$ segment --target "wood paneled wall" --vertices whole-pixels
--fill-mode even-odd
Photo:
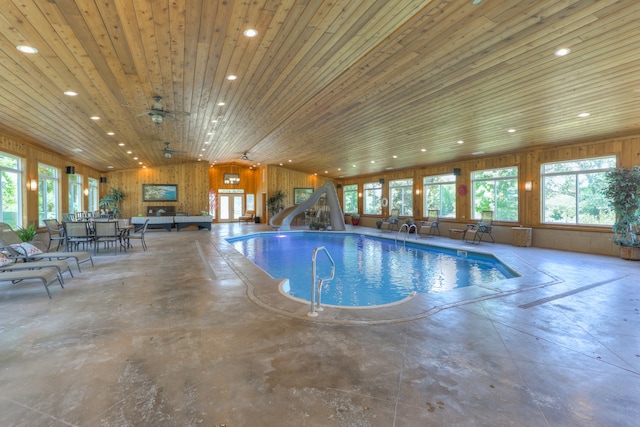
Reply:
[[[209,165],[205,162],[191,162],[180,164],[131,170],[117,171],[105,174],[108,183],[101,184],[100,193],[105,195],[112,187],[122,190],[125,194],[125,200],[121,208],[123,217],[146,215],[148,206],[174,206],[177,211],[189,212],[194,215],[199,215],[202,210],[208,212],[209,208],[208,198],[210,185],[209,180]],[[142,197],[142,184],[176,184],[178,188],[178,202],[143,202]]]
[[[389,181],[396,179],[414,178],[414,196],[419,189],[420,195],[414,197],[414,218],[423,218],[424,212],[422,193],[422,177],[427,176],[452,173],[454,168],[459,168],[461,172],[457,179],[457,185],[465,185],[470,189],[472,171],[517,166],[519,170],[519,193],[520,207],[518,223],[524,226],[544,227],[549,228],[560,227],[567,230],[567,226],[561,226],[541,224],[540,166],[545,163],[613,155],[617,156],[619,165],[629,167],[640,164],[640,138],[622,138],[593,142],[585,142],[559,146],[558,148],[536,147],[517,153],[489,156],[452,163],[427,166],[421,168],[404,170],[340,180],[341,185],[358,184],[360,193],[365,183],[378,182],[382,177],[385,181],[383,188],[383,197],[389,197]],[[456,222],[467,223],[471,215],[471,192],[464,196],[457,195],[457,215]],[[596,228],[592,227],[573,227],[594,232],[611,232],[609,227]],[[525,191],[525,181],[530,181],[534,184],[532,191]],[[389,208],[383,208],[382,217],[389,216]],[[361,205],[363,198],[358,198]],[[360,214],[363,207],[359,206]],[[341,189],[338,194],[341,198]]]
[[[75,173],[83,176],[84,187],[87,187],[87,178],[99,179],[101,174],[96,170],[63,157],[34,143],[19,140],[9,136],[0,134],[0,151],[22,158],[24,162],[23,186],[22,191],[23,211],[22,224],[38,223],[38,192],[27,190],[26,183],[33,179],[38,180],[38,164],[42,163],[59,169],[60,195],[68,195],[68,181],[65,171],[66,166],[75,166]],[[58,215],[69,211],[68,197],[61,197]],[[84,196],[83,206],[88,206],[88,196]]]

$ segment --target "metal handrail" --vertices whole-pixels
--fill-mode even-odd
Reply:
[[[314,317],[318,316],[318,311],[323,311],[321,304],[321,289],[324,281],[333,280],[335,273],[335,263],[325,246],[321,246],[314,249],[312,257],[312,273],[311,296],[311,310],[308,314],[308,316]],[[317,254],[320,250],[324,251],[331,263],[331,276],[320,279],[316,288],[316,277],[317,273],[316,268],[316,262]],[[316,301],[316,294],[317,296],[317,304]]]
[[[410,225],[405,223],[401,226],[396,235],[395,242],[397,244],[398,237],[403,229],[406,228],[405,236],[404,239],[404,243],[406,243],[407,238],[413,228],[415,230],[414,232],[416,236],[416,240],[417,240],[418,230],[416,225],[414,224],[410,224]]]

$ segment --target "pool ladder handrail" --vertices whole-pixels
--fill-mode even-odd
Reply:
[[[414,223],[410,224],[406,224],[406,223],[401,226],[396,235],[395,242],[397,244],[398,237],[402,231],[402,230],[406,228],[404,240],[405,244],[407,239],[412,229],[416,230],[414,231],[417,241],[418,235],[418,231],[417,227]]]
[[[323,307],[321,307],[321,289],[324,282],[333,279],[335,274],[335,263],[325,246],[321,246],[314,249],[312,257],[312,273],[311,296],[311,311],[307,315],[311,317],[314,317],[318,316],[318,311],[323,311]],[[318,283],[316,288],[316,278],[317,274],[316,263],[317,254],[321,250],[325,252],[331,263],[331,272],[329,277],[321,278]]]

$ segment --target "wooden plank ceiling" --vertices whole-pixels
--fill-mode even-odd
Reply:
[[[103,171],[149,167],[199,159],[212,163],[284,164],[293,169],[337,178],[405,168],[513,151],[526,147],[640,134],[640,1],[552,0],[520,1],[485,0],[475,6],[471,0],[283,0],[2,0],[0,11],[0,131],[37,143],[70,159]],[[160,109],[190,113],[165,116],[162,124],[154,124],[146,110],[154,107],[153,96],[162,96]],[[40,53],[31,56],[16,50],[17,45],[35,46]],[[163,157],[164,142],[183,153]],[[259,31],[254,39],[242,35],[249,27]],[[560,58],[553,53],[564,46],[572,52]],[[69,89],[79,94],[73,97],[62,94]]]

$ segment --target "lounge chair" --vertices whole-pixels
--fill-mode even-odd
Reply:
[[[58,273],[61,284],[64,284],[64,280],[62,274],[67,271],[72,278],[73,276],[70,266],[67,260],[38,260],[40,261],[26,262],[13,262],[9,264],[0,265],[0,271],[8,271],[31,270],[36,270],[44,268],[54,268]]]
[[[76,263],[78,270],[81,271],[80,264],[86,262],[90,262],[93,267],[94,265],[91,255],[87,252],[80,251],[68,252],[44,252],[36,246],[26,242],[22,242],[18,235],[12,229],[7,223],[0,223],[0,247],[4,247],[10,257],[23,260],[26,262],[38,260],[53,260],[74,259]]]
[[[238,219],[239,222],[253,222],[254,220],[255,211],[253,210],[247,210],[244,215],[241,215]]]
[[[440,236],[439,223],[439,210],[435,210],[431,209],[433,210],[428,210],[428,216],[426,220],[419,221],[419,229],[418,231],[419,235],[425,235],[434,237],[436,235]]]
[[[479,244],[482,240],[484,236],[488,236],[491,240],[491,242],[495,242],[495,241],[491,234],[492,230],[493,215],[493,211],[482,211],[480,221],[476,224],[467,224],[467,229],[465,230],[464,239],[466,242],[474,244]]]
[[[26,280],[40,280],[44,286],[50,299],[53,298],[48,287],[57,281],[63,289],[64,287],[57,270],[53,268],[41,268],[43,269],[32,270],[10,271],[0,272],[0,282],[10,282],[14,284]]]
[[[385,230],[385,229],[390,231],[399,230],[400,225],[399,222],[399,209],[391,209],[390,216],[389,218],[384,218],[381,226],[381,230]]]

